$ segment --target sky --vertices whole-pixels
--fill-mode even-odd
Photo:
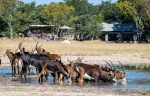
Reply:
[[[45,4],[48,4],[52,2],[58,3],[59,2],[63,2],[63,0],[20,0],[26,3],[30,3],[34,1],[36,2],[36,6],[37,5],[43,4],[41,5]],[[91,3],[95,5],[99,4],[103,1],[109,1],[107,0],[88,0],[89,3]],[[112,2],[116,2],[118,0],[112,0]]]

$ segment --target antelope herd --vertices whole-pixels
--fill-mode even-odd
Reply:
[[[41,47],[43,45],[38,46],[39,40],[36,44],[34,50],[32,47],[32,51],[27,51],[25,50],[25,46],[23,46],[23,41],[21,41],[18,45],[18,47],[14,54],[10,49],[7,49],[5,54],[3,55],[7,55],[10,61],[10,62],[12,69],[12,76],[20,78],[20,81],[23,82],[27,82],[27,78],[26,73],[27,73],[27,69],[29,69],[29,74],[33,75],[33,68],[36,68],[37,72],[37,83],[43,83],[43,75],[45,78],[46,82],[48,82],[48,77],[50,73],[54,78],[56,84],[59,84],[64,81],[63,80],[64,77],[67,78],[68,82],[77,82],[82,84],[84,80],[85,81],[88,81],[95,82],[96,85],[98,81],[106,82],[118,82],[119,80],[123,80],[120,82],[127,82],[126,73],[124,68],[122,64],[118,61],[119,64],[121,65],[123,72],[116,70],[116,68],[112,62],[110,60],[109,62],[104,60],[105,63],[106,61],[106,66],[102,66],[95,64],[87,64],[82,62],[82,60],[83,58],[78,57],[77,60],[73,61],[70,61],[68,58],[68,64],[66,64],[62,63],[61,58],[61,56],[57,54],[52,54]],[[0,63],[1,65],[1,61],[0,59]]]

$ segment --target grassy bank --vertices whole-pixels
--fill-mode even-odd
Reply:
[[[71,44],[64,44],[60,42],[62,41],[55,41],[57,42],[50,41],[48,42],[44,40],[40,40],[39,43],[39,45],[43,44],[42,47],[43,48],[48,51],[52,53],[58,53],[56,54],[66,55],[87,56],[91,56],[112,55],[125,55],[142,56],[150,56],[150,48],[149,44],[138,44],[120,43],[108,43],[100,41],[89,41],[79,42],[71,41]],[[19,39],[12,40],[6,39],[4,40],[0,40],[0,54],[4,54],[6,51],[6,49],[11,49],[13,53],[17,49],[18,45],[21,40]],[[32,48],[30,47],[33,47],[34,49],[36,42],[37,44],[37,40],[27,40],[23,42],[23,45],[26,46],[26,51],[30,50],[31,52]]]

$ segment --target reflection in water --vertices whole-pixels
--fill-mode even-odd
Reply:
[[[99,81],[96,86],[95,83],[89,82],[83,82],[83,85],[80,84],[75,82],[71,83],[68,83],[66,78],[65,81],[60,85],[65,86],[78,86],[89,87],[93,86],[91,87],[107,88],[150,88],[150,71],[140,70],[126,70],[126,77],[128,78],[128,82],[123,82],[119,81],[118,83],[106,82]],[[11,77],[11,68],[0,68],[0,76],[7,76]],[[36,79],[37,79],[37,75],[27,75],[28,80],[27,83],[33,84],[37,84]],[[51,76],[49,76],[48,79],[49,80],[48,84],[53,85],[55,85],[54,80],[55,79]],[[13,76],[11,80],[8,81],[11,82],[19,82],[20,84],[20,79],[16,77],[13,78]],[[42,84],[46,84],[48,83],[44,83]]]

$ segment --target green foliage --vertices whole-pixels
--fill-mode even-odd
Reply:
[[[14,14],[16,4],[17,0],[0,0],[0,15],[3,20],[8,24],[10,31],[10,39],[13,39],[13,33],[12,22]]]
[[[95,21],[97,20],[101,21],[102,18],[98,19],[98,15],[96,19],[96,17],[94,14],[92,18],[90,15],[83,15],[81,16],[75,21],[74,20],[74,25],[76,32],[76,34],[82,34],[84,37],[84,39],[95,39],[101,34],[102,26],[101,27],[100,22]]]
[[[70,25],[71,23],[74,19],[73,15],[74,9],[73,7],[70,7],[65,4],[61,4],[53,3],[49,5],[44,8],[40,13],[41,18],[46,21],[47,24],[61,25],[59,26],[64,25]]]
[[[0,32],[2,32],[6,34],[4,35],[11,36],[19,33],[23,33],[26,34],[29,29],[29,25],[38,25],[40,24],[55,25],[55,27],[54,31],[58,32],[58,28],[61,26],[66,25],[74,28],[77,35],[78,34],[83,34],[86,39],[95,39],[101,35],[102,26],[100,23],[104,22],[111,23],[117,22],[122,23],[136,23],[139,29],[144,27],[144,28],[148,30],[150,29],[149,8],[150,0],[120,0],[116,3],[111,3],[111,0],[107,1],[102,1],[102,3],[98,5],[95,5],[88,3],[88,0],[64,0],[64,3],[60,2],[61,3],[53,3],[46,5],[42,5],[36,6],[36,3],[34,2],[29,3],[25,3],[19,0],[0,0]]]
[[[137,30],[139,29],[143,29],[145,24],[144,24],[147,18],[148,18],[148,13],[147,15],[148,11],[146,10],[150,7],[148,7],[149,5],[148,3],[150,0],[119,0],[116,4],[116,5],[119,9],[122,15],[123,15],[127,18],[128,18],[132,17],[136,24],[137,28]]]

